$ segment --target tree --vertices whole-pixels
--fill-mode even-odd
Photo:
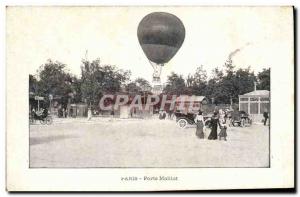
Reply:
[[[207,87],[207,74],[206,69],[205,71],[202,64],[200,67],[197,67],[195,74],[189,79],[192,80],[191,86],[192,92],[192,93],[196,95],[206,95]]]
[[[261,90],[270,90],[270,68],[266,69],[263,69],[263,71],[259,72],[257,77],[258,79],[258,83],[257,88]]]
[[[38,89],[38,82],[36,78],[34,78],[36,77],[30,74],[29,77],[29,92],[34,93],[34,94],[37,93]]]
[[[151,86],[149,82],[145,79],[141,78],[138,78],[132,82],[128,83],[126,86],[126,91],[129,91],[127,92],[137,94],[141,92],[145,92],[150,91],[152,87]]]
[[[61,105],[62,103],[65,107],[66,106],[70,97],[70,93],[72,93],[72,76],[66,69],[66,65],[60,62],[56,61],[55,62],[50,59],[46,61],[46,63],[39,67],[38,74],[39,81],[38,79],[36,94],[45,98],[46,102],[49,102],[49,96],[50,94],[54,96],[62,98],[61,99]]]
[[[141,87],[142,91],[146,91],[150,89],[151,89],[151,85],[150,85],[149,81],[148,81],[145,79],[141,78],[137,78],[135,81],[136,84],[140,87]]]
[[[72,102],[74,103],[78,103],[83,101],[82,99],[81,84],[81,79],[76,78],[78,77],[72,76],[72,80],[71,78],[72,82],[71,88],[72,94]]]
[[[109,65],[100,65],[100,59],[96,59],[91,62],[86,60],[82,60],[81,73],[82,73],[81,80],[81,92],[83,100],[87,103],[94,106],[98,105],[101,98],[105,93],[113,94],[119,91],[124,84],[128,81],[131,73],[128,71],[118,70],[115,66]]]
[[[250,66],[248,68],[244,69],[241,68],[236,71],[233,80],[231,93],[232,95],[233,102],[237,103],[238,101],[238,95],[241,95],[250,92],[254,90],[254,82],[258,81],[257,80],[255,75]]]
[[[206,83],[207,79],[207,73],[202,64],[200,67],[197,67],[196,71],[193,77],[194,79],[194,84],[199,85],[203,84],[201,83]]]
[[[168,76],[167,80],[167,84],[164,89],[164,92],[168,94],[172,94],[179,95],[185,93],[186,93],[186,87],[184,77],[183,79],[182,75],[179,75],[173,72]]]
[[[186,86],[188,87],[192,87],[194,82],[194,78],[190,73],[187,77],[186,82]]]
[[[63,95],[67,94],[72,91],[71,90],[71,76],[65,69],[66,65],[57,61],[53,62],[52,60],[48,60],[47,63],[41,66],[39,72],[39,83],[41,94],[47,95],[51,94],[58,95]]]
[[[235,70],[235,65],[232,65],[232,61],[227,61],[222,69],[215,68],[213,71],[213,76],[208,82],[206,92],[206,97],[214,100],[214,103],[219,104],[227,104],[231,103],[231,101],[235,103],[238,102],[238,95],[244,94],[248,92],[253,91],[253,85],[256,80],[256,77],[250,67],[245,69],[239,68],[241,69]]]
[[[208,80],[206,89],[205,94],[206,97],[212,101],[212,103],[222,103],[223,101],[223,95],[222,88],[221,86],[224,79],[224,73],[222,69],[216,68],[212,70],[212,77]]]

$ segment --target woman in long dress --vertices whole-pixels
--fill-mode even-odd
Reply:
[[[226,136],[227,138],[227,131],[226,120],[225,119],[221,119],[219,120],[220,124],[220,128],[221,128],[219,135],[219,139],[220,141],[223,137],[225,141],[227,141]]]
[[[200,112],[196,115],[195,120],[197,126],[196,131],[196,136],[201,139],[204,139],[204,134],[203,130],[204,126],[204,119],[201,111],[198,111]]]
[[[217,112],[214,112],[214,114],[211,119],[211,131],[208,137],[209,140],[214,140],[218,139],[217,130],[219,123],[219,119],[217,115]]]

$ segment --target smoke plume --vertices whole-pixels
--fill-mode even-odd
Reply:
[[[247,46],[252,45],[250,44],[252,43],[248,42],[245,44],[246,45],[235,50],[229,54],[228,59],[230,61],[232,61],[232,58],[239,52],[244,48]]]

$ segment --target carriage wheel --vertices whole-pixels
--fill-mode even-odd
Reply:
[[[34,119],[33,118],[29,118],[29,123],[32,124],[34,123]]]
[[[44,125],[46,124],[46,119],[42,119],[44,120],[40,120],[40,123]]]
[[[53,121],[52,117],[48,117],[44,120],[47,122],[45,123],[49,125],[53,123]]]

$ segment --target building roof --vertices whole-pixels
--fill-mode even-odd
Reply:
[[[254,91],[247,93],[241,96],[269,96],[270,95],[270,91],[266,90],[257,90],[255,91]]]
[[[177,97],[176,101],[178,102],[182,101],[186,101],[191,102],[191,101],[196,102],[202,102],[205,98],[205,96],[199,96],[191,95],[193,96],[185,95],[179,95],[181,96]]]

